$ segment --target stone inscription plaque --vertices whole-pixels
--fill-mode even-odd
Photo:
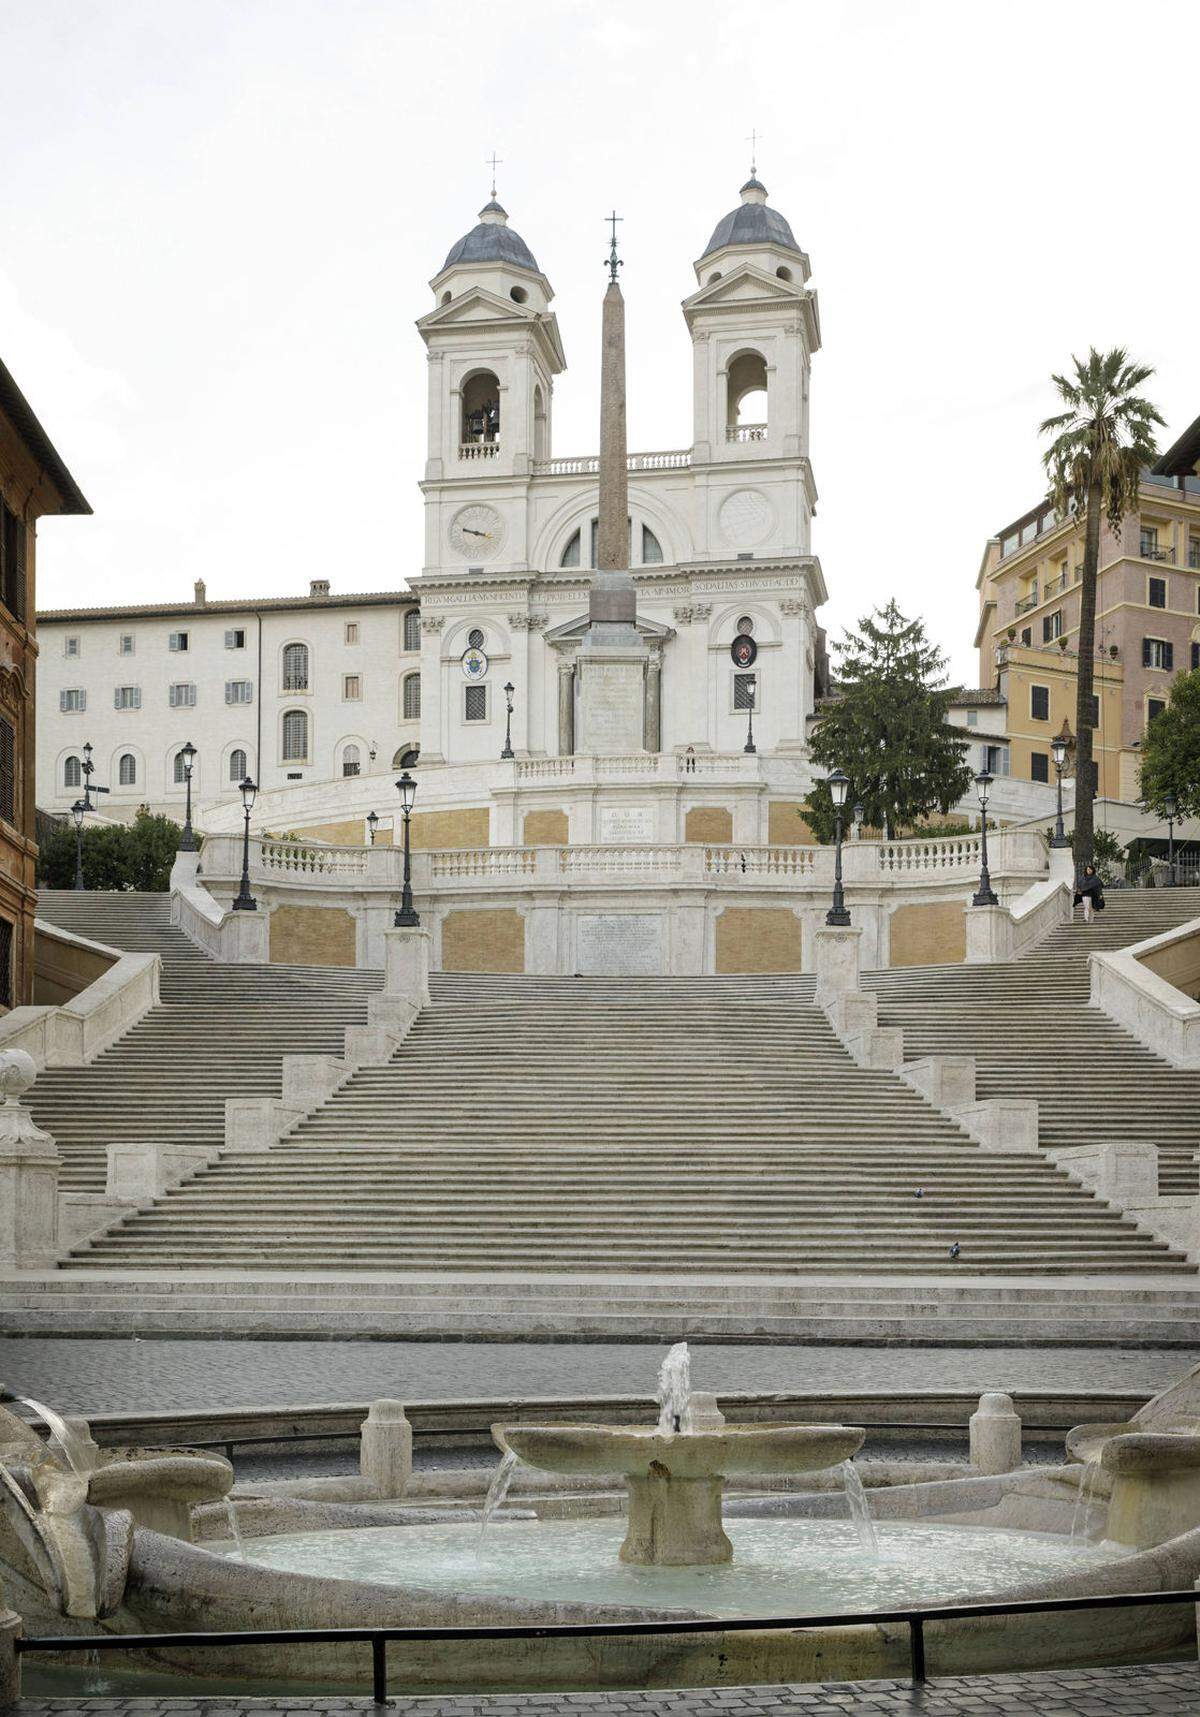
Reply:
[[[600,809],[600,841],[607,844],[635,844],[652,843],[655,837],[653,808],[648,806],[607,806]]]
[[[584,975],[609,976],[661,975],[663,968],[663,920],[660,914],[605,914],[601,915],[580,915],[577,924],[576,953],[576,971]]]

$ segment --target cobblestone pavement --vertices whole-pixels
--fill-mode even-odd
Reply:
[[[32,1337],[0,1339],[0,1382],[15,1395],[29,1395],[80,1413],[365,1401],[382,1395],[414,1400],[652,1392],[661,1353],[655,1344],[342,1341],[59,1339]],[[692,1343],[693,1377],[697,1387],[720,1391],[941,1389],[1129,1389],[1151,1394],[1184,1372],[1197,1358],[1190,1351],[1075,1347],[1051,1348],[878,1348],[795,1345],[723,1345]]]
[[[513,1695],[501,1697],[435,1697],[394,1700],[388,1708],[393,1717],[508,1717],[525,1710],[533,1717],[579,1717],[584,1711],[607,1717],[798,1717],[888,1717],[902,1713],[921,1713],[923,1717],[1073,1717],[1182,1717],[1200,1711],[1200,1668],[1192,1664],[933,1679],[920,1691],[900,1681],[645,1692]],[[226,1696],[217,1698],[25,1700],[7,1710],[15,1717],[85,1717],[92,1712],[107,1717],[333,1717],[381,1710],[363,1698],[276,1700]]]

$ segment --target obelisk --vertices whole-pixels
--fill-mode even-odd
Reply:
[[[628,568],[630,544],[626,442],[625,307],[619,284],[614,215],[609,267],[610,278],[603,302],[599,490],[596,565],[589,593],[589,625],[576,658],[580,679],[579,730],[575,750],[584,754],[620,755],[644,750],[644,704],[648,650],[636,627],[636,588]]]

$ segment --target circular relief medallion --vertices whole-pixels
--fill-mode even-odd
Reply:
[[[490,560],[500,552],[504,537],[503,523],[495,508],[483,503],[473,503],[460,509],[451,521],[448,532],[449,544],[454,553],[465,560],[476,563]]]
[[[462,670],[466,681],[481,681],[487,674],[489,663],[486,654],[479,648],[472,646],[465,651],[461,659]]]
[[[761,543],[770,533],[774,524],[774,511],[767,497],[758,490],[742,489],[735,491],[726,497],[719,509],[719,521],[722,532],[731,543],[738,547],[749,548]]]
[[[758,647],[754,637],[740,634],[733,639],[730,648],[730,652],[733,663],[740,668],[748,668],[753,665],[757,657]]]

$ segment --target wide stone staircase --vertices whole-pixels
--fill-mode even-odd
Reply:
[[[47,1069],[39,1075],[27,1098],[36,1121],[54,1135],[61,1157],[60,1185],[63,1191],[104,1191],[108,1143],[153,1141],[218,1148],[223,1145],[225,1098],[281,1095],[281,1057],[286,1053],[342,1053],[345,1025],[366,1022],[367,997],[381,986],[382,974],[335,968],[222,964],[211,960],[170,922],[170,896],[160,893],[105,893],[45,891],[39,896],[38,917],[63,929],[126,952],[155,952],[161,957],[161,1003],[88,1067]]]
[[[811,980],[794,978],[594,979],[437,975],[432,1000],[389,1065],[361,1070],[268,1152],[230,1151],[170,1194],[74,1252],[67,1269],[426,1273],[525,1276],[542,1272],[670,1278],[883,1273],[1001,1275],[1134,1274],[1145,1281],[1188,1265],[1040,1157],[988,1153],[893,1075],[856,1066],[811,1001]]]
[[[1197,1153],[1200,1148],[1200,1072],[1179,1071],[1090,1005],[1088,959],[1091,951],[1123,948],[1200,916],[1200,888],[1110,891],[1105,910],[1089,927],[1081,919],[1062,926],[1021,961],[1000,965],[926,967],[876,972],[863,979],[879,993],[879,1024],[903,1027],[906,1059],[937,1053],[973,1054],[977,1064],[977,1093],[980,1098],[1033,1098],[1039,1103],[1040,1143],[1047,1148],[1085,1145],[1100,1140],[1152,1142],[1160,1151],[1159,1189],[1162,1194],[1197,1193]]]

